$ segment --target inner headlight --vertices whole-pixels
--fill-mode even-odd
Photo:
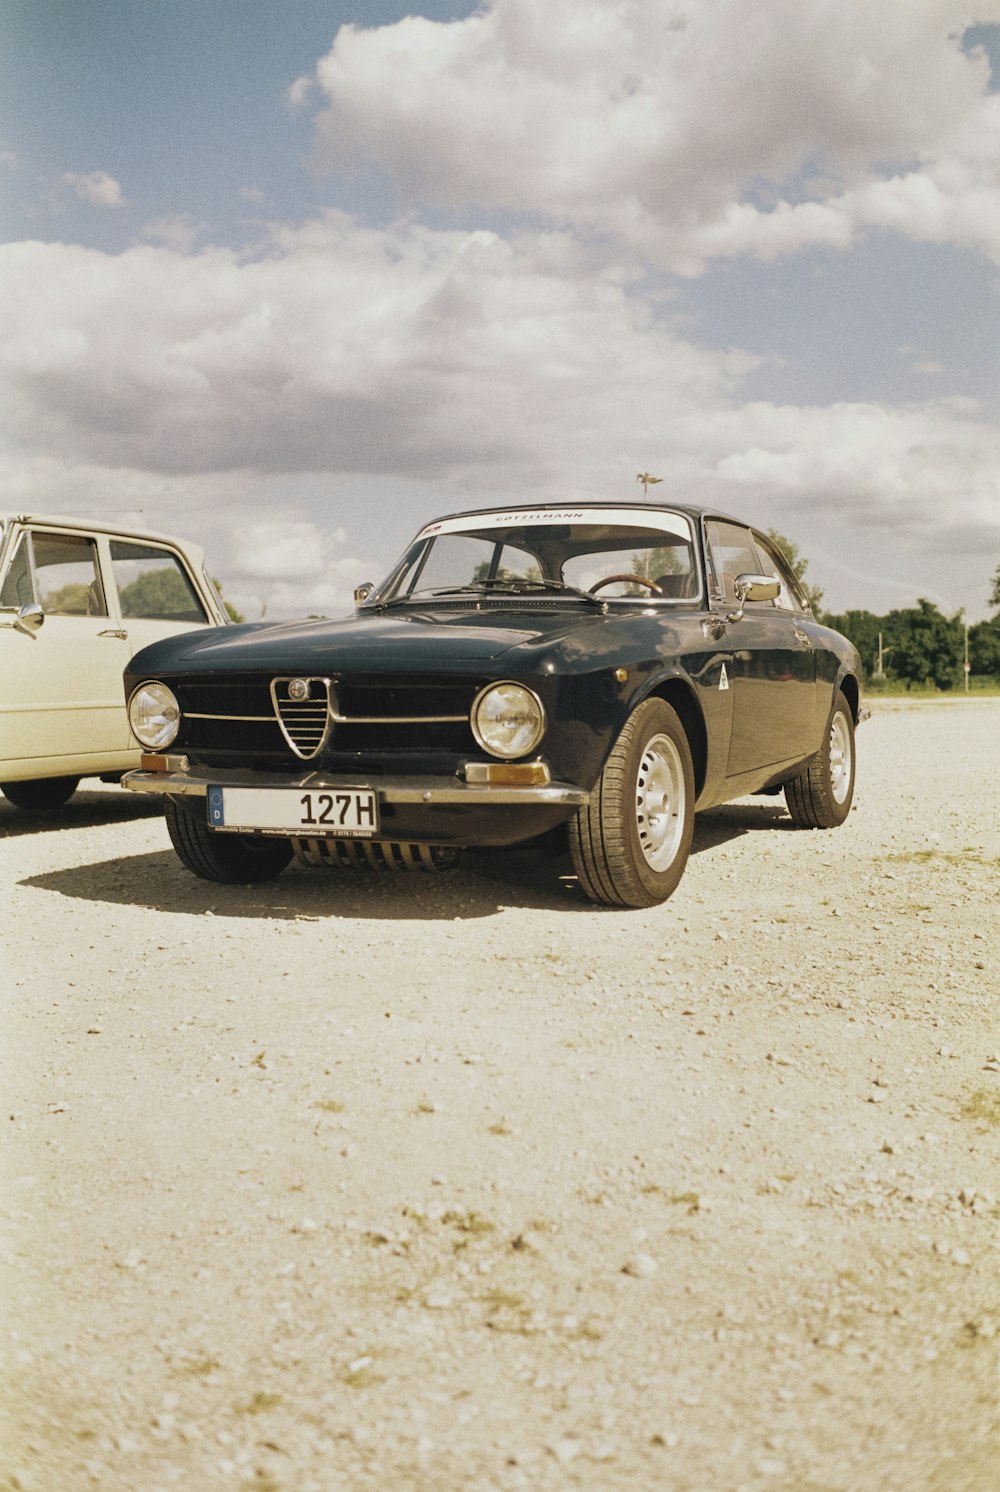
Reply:
[[[178,735],[181,715],[179,705],[172,691],[162,683],[153,681],[142,684],[133,693],[129,701],[128,712],[130,726],[134,735],[142,745],[159,750],[169,746]]]
[[[512,759],[528,754],[539,744],[545,729],[545,713],[541,702],[531,690],[517,683],[507,682],[489,686],[481,691],[474,701],[471,713],[471,726],[476,739],[485,750],[498,757]]]

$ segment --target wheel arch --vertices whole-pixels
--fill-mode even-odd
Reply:
[[[696,799],[704,789],[707,774],[708,754],[707,730],[703,714],[695,693],[689,683],[677,676],[661,680],[644,698],[661,698],[675,710],[685,731],[690,749],[694,774]]]
[[[859,680],[852,673],[845,673],[838,682],[837,688],[844,696],[851,710],[853,721],[856,726],[859,722],[861,694]]]

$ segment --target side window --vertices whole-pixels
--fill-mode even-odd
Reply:
[[[207,619],[203,606],[187,574],[176,555],[160,547],[121,540],[111,540],[112,569],[124,619],[150,619],[180,622],[205,623]]]
[[[0,606],[20,608],[30,604],[35,600],[30,570],[27,535],[21,534],[0,589]]]
[[[83,536],[34,531],[31,538],[38,600],[48,614],[107,617],[108,611],[97,561],[97,547],[94,540]]]
[[[781,582],[781,590],[774,604],[778,607],[793,611],[805,611],[809,609],[800,588],[783,556],[771,542],[759,534],[754,533],[756,546],[760,559],[760,573],[776,578]]]
[[[707,520],[705,526],[707,548],[713,571],[714,586],[717,594],[728,603],[736,601],[735,581],[738,575],[759,573],[759,557],[750,531],[741,526],[718,520]]]

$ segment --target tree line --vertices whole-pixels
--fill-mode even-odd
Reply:
[[[989,619],[967,626],[961,612],[946,616],[932,601],[921,598],[915,607],[895,609],[881,616],[862,609],[837,614],[822,609],[822,591],[805,583],[806,564],[796,546],[772,529],[769,535],[783,552],[805,593],[818,620],[848,637],[857,646],[868,681],[898,680],[910,687],[935,687],[944,691],[962,686],[968,661],[970,675],[991,678],[1000,684],[1000,564],[992,581],[989,604],[997,609]]]

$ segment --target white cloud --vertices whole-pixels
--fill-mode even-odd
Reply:
[[[163,216],[143,225],[142,236],[147,242],[161,245],[184,254],[189,253],[206,230],[206,224],[196,222],[184,213]]]
[[[112,207],[120,206],[124,200],[120,183],[104,171],[95,171],[84,174],[68,172],[63,174],[62,180],[73,189],[78,197],[94,205]]]
[[[271,579],[291,575],[310,580],[323,573],[329,561],[329,546],[337,541],[335,536],[324,534],[314,523],[276,519],[271,522],[250,524],[242,527],[234,545],[233,562],[237,571],[246,577]]]
[[[371,563],[347,551],[348,535],[342,527],[330,529],[317,522],[286,515],[262,517],[241,524],[229,546],[226,589],[249,620],[264,611],[271,617],[308,614],[337,615],[350,608],[355,587],[373,568]]]
[[[489,468],[507,473],[587,464],[604,440],[589,433],[617,422],[623,438],[659,439],[663,423],[725,394],[749,360],[699,351],[660,330],[614,269],[602,270],[570,245],[546,239],[506,243],[491,233],[377,232],[336,214],[299,232],[285,231],[255,260],[212,248],[190,259],[164,249],[138,247],[116,257],[65,245],[2,245],[4,342],[0,348],[0,373],[11,392],[12,430],[29,450],[61,449],[74,458],[168,471],[215,469],[401,471],[420,476]]]
[[[902,407],[855,402],[825,408],[744,401],[740,382],[753,363],[743,354],[700,349],[670,333],[621,271],[559,235],[505,242],[494,234],[366,229],[342,215],[279,232],[251,258],[209,248],[192,257],[144,245],[115,256],[66,245],[0,245],[0,385],[8,441],[0,476],[18,502],[62,508],[69,498],[144,509],[147,523],[196,536],[214,554],[234,600],[267,598],[271,612],[344,609],[354,584],[383,572],[421,517],[486,501],[633,494],[635,471],[652,469],[666,479],[657,496],[712,501],[801,532],[802,521],[836,511],[848,531],[891,534],[894,541],[966,552],[976,564],[1000,543],[1000,431],[972,402],[945,399]],[[352,496],[351,473],[370,477],[368,493],[404,482],[422,491],[425,509],[386,540],[375,499]],[[366,562],[348,559],[362,532]],[[226,514],[242,514],[233,535]]]
[[[286,102],[291,110],[298,110],[304,107],[309,101],[314,91],[315,81],[310,75],[303,75],[296,79],[288,88],[286,92]]]
[[[342,170],[346,150],[380,161],[408,198],[457,208],[474,204],[544,216],[558,224],[609,234],[654,262],[695,274],[714,256],[748,253],[768,257],[816,244],[844,246],[867,225],[887,226],[918,238],[967,244],[1000,259],[1000,217],[996,189],[1000,100],[987,94],[989,67],[984,55],[962,51],[961,32],[974,21],[1000,21],[999,0],[982,0],[973,8],[948,0],[841,0],[835,5],[789,0],[607,0],[598,6],[574,0],[493,0],[464,20],[443,24],[415,17],[376,30],[343,27],[315,73],[328,105],[317,118],[316,157],[321,166]]]

